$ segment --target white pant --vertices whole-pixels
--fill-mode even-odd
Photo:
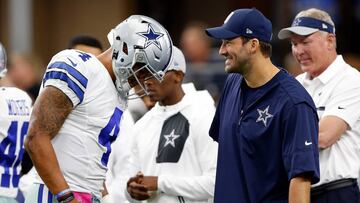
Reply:
[[[25,203],[58,203],[53,194],[49,191],[47,187],[43,184],[41,184],[35,183],[31,185],[26,194],[25,199]],[[100,199],[92,195],[92,203],[101,203]]]
[[[18,203],[16,199],[7,197],[1,197],[0,195],[0,203]]]
[[[32,184],[26,193],[25,199],[25,203],[56,203],[58,202],[52,194],[44,184],[39,184],[36,183]]]

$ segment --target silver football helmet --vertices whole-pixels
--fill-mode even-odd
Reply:
[[[7,66],[7,58],[5,49],[1,43],[0,44],[0,78],[4,77],[7,71],[6,64]]]
[[[159,23],[155,20],[149,17],[140,15],[132,15],[117,26],[109,33],[108,37],[109,41],[112,46],[112,64],[116,79],[116,86],[119,93],[129,99],[140,97],[149,94],[144,85],[144,81],[150,78],[154,78],[161,82],[172,58],[172,40],[166,29]],[[129,95],[129,90],[137,84],[141,87],[139,91]]]

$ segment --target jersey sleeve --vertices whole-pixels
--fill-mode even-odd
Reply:
[[[350,128],[354,126],[355,122],[359,119],[360,115],[360,88],[359,81],[354,81],[354,82],[350,84],[355,84],[342,87],[336,87],[339,89],[335,92],[334,92],[333,96],[329,98],[329,101],[323,114],[322,117],[329,116],[335,116],[340,118],[346,122],[350,127]]]
[[[288,115],[284,122],[283,135],[283,144],[282,149],[283,159],[283,163],[288,175],[288,179],[290,180],[300,174],[305,173],[311,174],[312,183],[318,183],[320,174],[319,169],[318,138],[318,119],[315,111],[309,105],[304,102],[294,105],[286,114]]]
[[[77,52],[64,51],[56,55],[51,61],[48,66],[43,79],[43,87],[49,86],[53,86],[57,88],[63,92],[72,102],[74,107],[78,105],[83,102],[84,98],[85,91],[87,87],[88,81],[88,74],[84,65],[81,61],[80,52],[78,53],[79,57],[75,53]]]
[[[214,141],[218,142],[219,135],[220,121],[220,111],[218,107],[217,109],[210,127],[209,134],[209,135]]]
[[[213,138],[214,141],[218,142],[219,134],[219,130],[221,123],[221,115],[226,113],[227,112],[223,112],[222,107],[225,105],[226,101],[225,102],[226,98],[227,92],[231,85],[231,83],[233,76],[231,75],[229,75],[225,83],[220,99],[219,99],[215,114],[213,118],[213,120],[210,127],[209,134],[210,137]]]

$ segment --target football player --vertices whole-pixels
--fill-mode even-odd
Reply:
[[[21,168],[21,163],[24,151],[24,139],[27,133],[31,110],[32,101],[26,92],[14,87],[5,87],[1,85],[1,80],[5,75],[7,70],[6,67],[6,53],[4,48],[0,42],[0,202],[1,203],[17,203],[15,199],[17,195]]]
[[[26,196],[26,202],[91,202],[100,202],[108,160],[111,150],[110,144],[115,140],[120,130],[119,124],[128,99],[133,98],[137,95],[147,95],[143,82],[147,79],[154,78],[161,81],[171,59],[172,53],[172,41],[166,29],[155,20],[145,16],[133,15],[122,22],[109,33],[112,47],[96,57],[94,55],[76,50],[65,50],[55,55],[50,62],[45,73],[40,94],[35,103],[30,122],[28,136],[24,143],[31,157],[38,174],[38,179]],[[131,95],[127,92],[136,85],[141,86],[141,92]]]

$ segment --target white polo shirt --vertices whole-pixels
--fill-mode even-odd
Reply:
[[[333,181],[346,178],[358,178],[360,170],[360,84],[360,73],[344,61],[341,55],[338,55],[336,59],[321,75],[311,80],[309,78],[309,74],[305,73],[298,76],[297,80],[302,84],[312,97],[317,108],[317,112],[320,120],[326,116],[337,116],[346,122],[349,127],[339,140],[329,147],[325,149],[319,149],[320,171],[320,182],[313,186],[316,186]]]

